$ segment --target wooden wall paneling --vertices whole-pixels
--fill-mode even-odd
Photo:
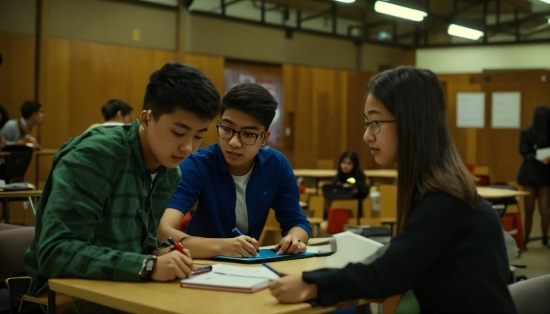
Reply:
[[[193,66],[201,70],[204,74],[210,78],[218,90],[221,97],[224,95],[224,73],[225,61],[223,57],[211,56],[203,55],[185,54],[185,63]],[[208,127],[208,131],[202,141],[201,147],[205,147],[219,140],[215,126],[220,118],[217,115],[211,122]]]
[[[295,165],[294,158],[296,143],[296,100],[298,93],[287,90],[297,85],[295,71],[297,67],[284,64],[281,69],[282,73],[283,90],[284,114],[283,126],[284,130],[283,144],[284,148],[282,150],[289,161],[291,165]]]
[[[66,40],[62,40],[50,39],[48,42],[49,50],[53,51],[45,61],[47,71],[41,76],[41,80],[45,81],[45,87],[39,91],[39,97],[44,108],[44,120],[41,126],[41,145],[45,148],[60,148],[62,144],[66,142],[70,133],[70,107],[69,105],[71,101],[70,92],[72,88],[70,78],[70,71],[71,67],[70,60],[70,42]],[[79,123],[77,120],[73,123]]]
[[[71,137],[81,134],[85,130],[93,123],[102,122],[101,107],[106,101],[112,98],[120,98],[129,103],[133,108],[132,117],[137,118],[141,110],[145,88],[150,74],[175,57],[173,52],[157,51],[139,48],[117,46],[60,39],[49,39],[48,67],[47,74],[44,78],[47,82],[47,87],[41,93],[46,113],[42,130],[44,135],[43,146],[49,148],[58,148]]]
[[[335,92],[336,85],[340,83],[337,78],[337,70],[314,68],[313,90],[314,89],[312,102],[313,108],[313,129],[314,131],[312,139],[316,145],[317,149],[313,152],[317,152],[316,156],[311,156],[317,159],[332,159],[333,155],[341,150],[340,136],[341,128],[341,104]]]
[[[295,109],[295,127],[293,131],[294,137],[293,168],[315,168],[317,157],[315,153],[317,150],[317,146],[313,138],[314,133],[317,132],[314,128],[314,120],[312,99],[313,101],[313,68],[300,66],[286,66],[285,71],[291,70],[292,74],[294,78],[291,82],[283,81],[285,103],[293,102],[293,106]],[[289,85],[291,83],[294,85]]]
[[[458,128],[456,122],[456,110],[457,106],[456,101],[457,93],[462,92],[481,92],[478,78],[473,74],[450,74],[446,75],[437,75],[442,85],[447,107],[447,121],[452,140],[455,146],[459,152],[464,163],[472,163],[476,164],[476,152],[477,146],[476,141],[477,129],[469,128]]]
[[[0,68],[0,102],[6,110],[11,119],[20,117],[20,107],[23,102],[28,99],[34,99],[35,85],[35,46],[36,36],[7,33],[0,33],[0,52],[3,57],[3,62]]]
[[[480,131],[477,142],[478,160],[480,165],[488,165],[490,170],[491,182],[502,182],[515,181],[522,159],[519,149],[520,130],[530,125],[534,110],[540,104],[550,104],[550,84],[548,80],[550,71],[538,70],[518,70],[512,71],[484,72],[483,76],[482,89],[486,94],[486,128]],[[491,127],[491,113],[492,92],[506,92],[508,91],[517,91],[521,93],[521,127],[517,129],[495,129]],[[542,80],[542,76],[546,76],[546,80]]]
[[[35,75],[36,37],[31,35],[27,35],[7,33],[0,33],[0,52],[3,58],[3,62],[0,68],[0,102],[6,111],[9,119],[21,118],[20,107],[23,102],[28,99],[35,99]],[[34,218],[30,208],[25,212],[22,202],[11,202],[10,207],[11,222],[17,224],[34,224]],[[31,182],[35,172],[33,167],[30,167],[25,176],[25,180]],[[34,159],[30,163],[34,166]]]
[[[347,91],[347,108],[346,119],[347,137],[344,141],[347,143],[346,147],[357,152],[359,156],[360,164],[363,169],[368,169],[379,168],[369,151],[368,146],[363,140],[365,130],[363,113],[367,90],[369,81],[373,74],[370,72],[348,71],[346,74],[348,78]]]

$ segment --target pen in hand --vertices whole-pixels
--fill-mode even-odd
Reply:
[[[206,266],[197,268],[194,270],[193,270],[191,274],[193,275],[197,275],[212,271],[212,265],[208,265]],[[177,251],[178,250],[181,253],[185,255],[182,244],[178,242],[175,242],[172,237],[169,237],[168,239],[169,243],[173,245]]]
[[[261,263],[261,264],[268,269],[274,273],[279,277],[283,277],[283,275],[279,272],[274,269],[266,263],[264,262]]]
[[[237,229],[239,228],[233,228],[232,231],[235,235],[239,236],[243,236],[243,234]],[[261,257],[258,251],[255,257]]]
[[[184,253],[182,244],[178,242],[176,242],[171,238],[173,237],[169,237],[168,240],[175,248],[177,250],[181,253],[185,255],[185,253]]]

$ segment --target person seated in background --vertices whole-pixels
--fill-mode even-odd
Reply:
[[[339,165],[337,174],[332,180],[332,184],[336,184],[340,185],[353,187],[354,195],[353,197],[359,199],[364,199],[368,194],[368,187],[366,183],[366,177],[360,165],[358,156],[356,152],[352,150],[347,150],[340,157],[338,165]]]
[[[382,166],[398,164],[398,197],[396,201],[398,217],[398,232],[382,255],[369,264],[351,263],[340,269],[325,268],[297,274],[290,274],[269,283],[270,293],[283,303],[294,303],[311,300],[324,307],[344,300],[365,299],[382,299],[410,291],[418,302],[420,313],[517,313],[508,288],[510,272],[502,225],[498,215],[489,202],[478,195],[475,184],[452,142],[447,123],[445,97],[438,78],[433,72],[412,67],[399,67],[375,75],[370,82],[363,113],[365,128],[363,139],[368,145],[376,163]]]
[[[214,84],[198,69],[176,62],[169,62],[150,76],[145,92],[143,107],[138,120],[120,127],[98,128],[92,132],[86,132],[68,141],[56,155],[37,208],[35,238],[24,256],[25,270],[32,279],[28,294],[37,295],[45,291],[50,278],[80,278],[138,282],[151,280],[166,281],[189,277],[194,266],[188,251],[183,254],[169,246],[157,244],[157,226],[167,204],[181,178],[181,174],[177,166],[199,146],[209,123],[217,114],[220,104],[220,97]]]
[[[131,119],[130,115],[133,108],[123,101],[119,99],[111,99],[104,105],[103,105],[101,110],[103,117],[104,115],[105,122],[92,124],[87,130],[100,126],[118,126],[130,123]]]
[[[180,165],[182,179],[159,224],[159,239],[170,237],[180,240],[185,248],[189,249],[194,258],[208,258],[219,255],[242,257],[256,256],[258,249],[258,242],[271,207],[275,212],[275,216],[281,227],[283,238],[279,244],[278,253],[287,253],[294,254],[306,251],[306,244],[311,234],[311,228],[307,219],[303,214],[299,202],[299,189],[292,168],[284,155],[273,148],[264,148],[270,135],[269,127],[274,117],[278,104],[269,91],[260,85],[253,83],[244,83],[233,86],[222,99],[221,118],[216,126],[220,142],[198,150]],[[177,229],[184,216],[196,204],[197,206],[184,232]],[[231,231],[237,227],[243,235],[238,237]]]
[[[6,122],[0,132],[0,136],[6,140],[7,145],[22,145],[31,144],[36,149],[40,149],[41,147],[35,138],[31,134],[33,128],[43,122],[44,113],[42,109],[42,105],[36,101],[32,100],[26,100],[22,105],[20,110],[22,117],[19,119],[12,119]]]

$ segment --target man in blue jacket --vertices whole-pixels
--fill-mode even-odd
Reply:
[[[245,83],[234,86],[222,99],[221,118],[216,127],[221,141],[200,150],[188,157],[186,161],[180,164],[182,179],[159,224],[159,239],[170,237],[180,240],[194,258],[208,258],[219,255],[242,257],[256,256],[258,248],[257,239],[262,233],[270,208],[275,209],[275,216],[281,227],[283,238],[279,246],[279,253],[295,254],[306,251],[306,244],[311,234],[311,228],[299,204],[299,189],[291,167],[284,155],[275,149],[264,147],[270,135],[269,127],[275,115],[278,103],[266,88],[254,83]],[[182,219],[195,205],[197,206],[184,233],[177,229]],[[234,227],[241,231],[242,236],[235,236]]]

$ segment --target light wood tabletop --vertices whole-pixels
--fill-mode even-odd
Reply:
[[[478,186],[477,189],[479,195],[484,198],[489,200],[491,199],[508,198],[512,197],[529,195],[530,193],[526,191],[513,190],[488,187],[482,186]]]
[[[0,199],[5,198],[12,198],[31,197],[37,197],[41,196],[42,192],[42,190],[27,190],[23,191],[0,191]]]
[[[294,169],[294,175],[297,177],[325,178],[331,178],[335,176],[337,172],[335,169]],[[397,178],[397,170],[393,169],[365,169],[364,172],[365,176],[369,177],[388,178]]]
[[[26,190],[22,191],[0,191],[0,199],[2,202],[4,213],[4,222],[9,225],[10,222],[10,218],[9,199],[16,198],[37,198],[41,196],[43,190]],[[34,212],[34,206],[35,205],[31,204],[33,210]]]
[[[268,288],[254,293],[245,293],[187,288],[180,287],[179,281],[165,282],[122,282],[80,279],[49,279],[48,284],[52,291],[124,311],[134,313],[199,313],[203,314],[242,313],[324,313],[332,311],[335,307],[311,307],[309,303],[287,304],[281,304],[271,295]],[[311,257],[309,258],[268,263],[274,268],[283,273],[293,273],[297,274],[303,271],[324,267],[326,257]],[[237,264],[241,266],[260,266],[260,264]],[[204,260],[197,263],[204,264]],[[207,261],[211,263],[217,262]]]

